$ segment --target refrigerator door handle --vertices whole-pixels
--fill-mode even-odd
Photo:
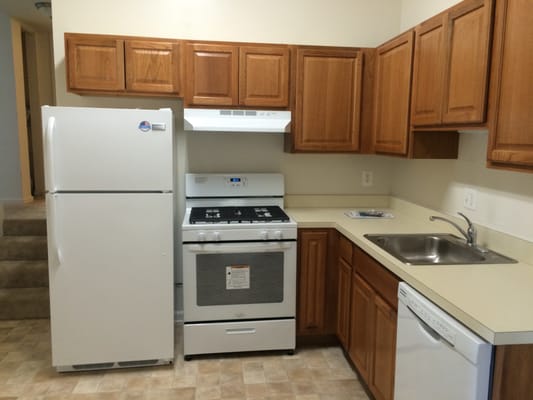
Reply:
[[[55,126],[55,117],[52,116],[48,119],[45,133],[44,144],[44,153],[45,175],[45,180],[48,192],[52,193],[56,191],[55,183],[53,178],[54,172],[54,164],[53,145]]]
[[[50,230],[50,247],[56,259],[58,268],[63,262],[62,253],[60,247],[60,240],[58,230],[58,223],[57,218],[58,214],[56,211],[56,196],[53,194],[49,196],[50,203],[48,211],[49,215],[49,218],[47,218]]]

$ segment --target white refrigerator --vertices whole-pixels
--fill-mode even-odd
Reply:
[[[55,107],[43,106],[42,111],[43,123],[51,319],[52,365],[61,371],[157,365],[173,362],[174,356],[173,289],[173,118],[171,109],[151,110]]]

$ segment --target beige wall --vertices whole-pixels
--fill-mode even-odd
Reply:
[[[458,211],[464,212],[475,222],[484,226],[528,240],[533,242],[533,174],[503,171],[486,168],[486,153],[488,132],[461,133],[459,156],[458,160],[393,160],[393,173],[391,189],[392,194],[410,201],[453,215]],[[402,31],[456,3],[456,0],[402,0]],[[477,207],[474,211],[466,209],[463,204],[466,189],[474,189],[477,199]]]
[[[18,130],[19,155],[21,180],[21,185],[22,201],[29,202],[33,200],[31,193],[30,166],[28,146],[28,135],[26,121],[25,88],[23,61],[22,34],[22,25],[17,20],[11,19],[11,26],[13,45],[13,56],[15,87],[15,99],[17,112]]]
[[[382,0],[369,2],[364,0],[335,0],[328,2],[317,0],[268,1],[246,0],[221,1],[217,0],[189,1],[163,0],[148,2],[143,0],[125,1],[112,1],[96,0],[84,3],[67,0],[54,0],[53,14],[54,50],[56,69],[56,94],[58,105],[114,107],[172,107],[177,115],[178,137],[178,168],[180,172],[213,171],[217,172],[243,170],[258,171],[281,171],[287,176],[287,193],[387,193],[389,189],[388,162],[384,159],[354,155],[302,155],[284,154],[281,135],[220,134],[216,135],[182,132],[182,103],[177,100],[132,99],[79,96],[66,93],[63,32],[99,33],[198,39],[351,46],[374,46],[397,34],[399,29],[400,2],[396,0]],[[360,175],[363,170],[375,171],[376,185],[369,189],[360,187]]]
[[[401,0],[401,24],[400,30],[404,31],[414,26],[428,18],[442,11],[461,1],[459,0]]]

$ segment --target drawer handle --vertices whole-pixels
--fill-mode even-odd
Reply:
[[[236,329],[226,329],[226,334],[230,335],[247,334],[254,334],[256,333],[256,329],[254,328],[238,328]]]

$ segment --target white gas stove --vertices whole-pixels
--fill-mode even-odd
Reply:
[[[297,225],[283,210],[284,181],[282,174],[186,174],[186,212],[182,226],[183,236],[184,326],[184,354],[186,359],[196,354],[267,350],[286,350],[293,353],[295,346],[296,271],[296,249]]]

